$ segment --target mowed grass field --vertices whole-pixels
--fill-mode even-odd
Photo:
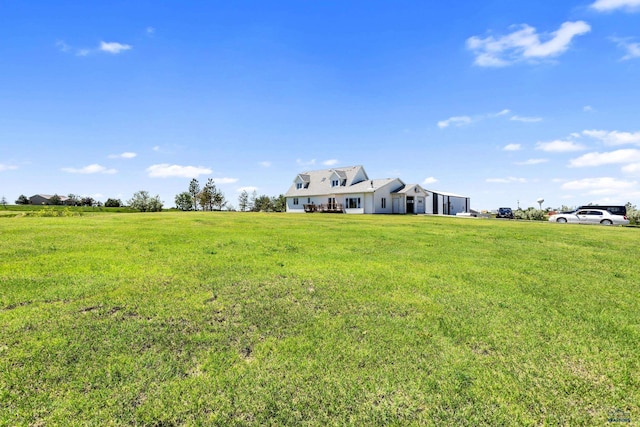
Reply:
[[[63,218],[0,217],[0,425],[603,425],[628,420],[635,426],[640,418],[640,229],[416,216],[372,216],[167,212],[138,214],[105,214]]]

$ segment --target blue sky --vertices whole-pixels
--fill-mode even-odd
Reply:
[[[190,1],[4,1],[0,2],[0,191],[11,204],[20,194],[73,194],[128,199],[139,189],[159,195],[167,207],[174,205],[174,195],[186,190],[191,178],[213,178],[234,206],[242,188],[273,196],[287,191],[297,172],[338,166],[363,165],[371,178],[397,177],[427,188],[470,196],[472,209],[537,206],[538,197],[551,207],[599,202],[640,204],[640,0],[436,1]]]

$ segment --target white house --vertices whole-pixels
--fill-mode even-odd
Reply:
[[[334,212],[370,214],[379,213],[414,213],[419,214],[429,213],[454,215],[458,212],[469,212],[469,199],[447,193],[427,191],[417,184],[406,184],[399,178],[370,179],[361,165],[338,168],[304,172],[297,175],[285,196],[287,212],[301,213],[306,212]],[[460,198],[466,200],[461,203]]]

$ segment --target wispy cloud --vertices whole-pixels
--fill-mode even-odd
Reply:
[[[439,180],[434,177],[428,177],[423,181],[423,185],[429,185],[438,182],[438,181]]]
[[[118,54],[125,51],[132,49],[132,46],[127,44],[123,44],[116,42],[107,42],[101,41],[100,44],[99,50],[105,52],[112,54]]]
[[[162,164],[153,165],[146,169],[149,177],[156,178],[178,177],[187,178],[196,178],[202,175],[212,174],[212,170],[208,168],[199,166],[191,166],[171,165],[166,163]]]
[[[522,149],[521,144],[517,144],[513,143],[512,144],[508,144],[505,146],[503,148],[504,151],[518,151]]]
[[[583,111],[586,112],[593,112],[595,111],[593,107],[589,105],[587,105],[583,107]]]
[[[541,117],[528,117],[513,115],[510,119],[510,120],[528,123],[532,123],[539,122],[543,120]]]
[[[259,165],[264,168],[268,168],[271,167],[271,162],[269,161],[261,161],[263,162],[259,162]]]
[[[640,176],[640,163],[633,163],[623,166],[622,168],[622,172],[626,174],[636,176]]]
[[[560,56],[568,49],[574,37],[588,33],[591,29],[590,25],[583,21],[565,22],[555,32],[539,34],[535,28],[525,24],[511,27],[514,31],[506,35],[497,37],[491,36],[483,38],[476,36],[470,37],[466,42],[467,48],[475,54],[474,64],[483,67],[503,67],[519,62],[536,60]]]
[[[98,164],[93,164],[80,168],[62,168],[61,170],[65,172],[77,174],[113,174],[117,173],[117,169],[110,169]]]
[[[146,28],[145,31],[148,36],[151,36],[155,34],[155,28],[150,26]]]
[[[623,57],[619,60],[624,61],[640,57],[640,43],[632,41],[632,38],[625,38],[611,37],[610,39],[620,48],[627,52]]]
[[[311,166],[315,165],[316,161],[316,159],[312,159],[308,161],[305,161],[301,159],[296,159],[296,162],[298,166]]]
[[[16,166],[12,165],[0,164],[0,172],[5,171],[12,170],[16,170],[19,168]]]
[[[437,122],[437,126],[442,129],[452,126],[460,127],[483,121],[487,119],[494,119],[502,117],[509,117],[509,120],[523,122],[538,122],[544,120],[539,117],[528,117],[511,114],[511,110],[507,109],[504,109],[496,113],[489,113],[471,116],[468,115],[454,116],[442,121]]]
[[[635,181],[625,181],[610,177],[599,177],[597,178],[588,178],[566,182],[561,187],[563,190],[578,191],[586,192],[586,194],[595,195],[609,195],[618,193],[622,191],[627,191],[637,189],[639,183]]]
[[[586,147],[576,142],[569,140],[553,140],[555,141],[543,142],[538,142],[535,149],[547,152],[570,152],[581,151],[586,149]]]
[[[137,155],[137,153],[133,152],[124,152],[120,154],[113,154],[108,156],[108,158],[112,158],[113,159],[117,158],[130,159],[135,158]]]
[[[525,178],[509,177],[505,178],[487,178],[485,181],[488,183],[500,183],[504,184],[519,183],[526,183],[527,181]]]
[[[534,159],[529,159],[525,161],[519,162],[515,162],[516,165],[533,165],[540,164],[548,162],[548,159],[540,158],[532,158]]]
[[[640,10],[640,0],[596,0],[590,7],[598,11],[603,12],[608,12],[620,9],[627,11],[632,12]]]
[[[327,160],[321,163],[324,165],[327,166],[334,166],[339,163],[337,159],[329,159],[331,160]]]
[[[458,126],[462,126],[466,125],[471,124],[473,120],[468,116],[455,116],[438,122],[437,125],[441,129],[449,127],[451,125]]]
[[[92,49],[90,48],[79,48],[71,46],[62,40],[58,40],[55,44],[57,48],[60,52],[72,54],[79,56],[87,56],[94,53],[104,52],[111,54],[118,54],[122,52],[133,48],[131,45],[114,42],[107,42],[101,41],[98,47]]]
[[[622,149],[609,152],[593,152],[585,154],[577,158],[570,160],[569,167],[593,167],[611,164],[623,164],[640,162],[640,149]]]
[[[223,177],[221,178],[214,178],[213,181],[217,184],[223,185],[226,184],[232,184],[237,182],[239,180],[236,178]]]
[[[640,132],[625,132],[615,131],[593,130],[584,130],[582,134],[601,141],[607,145],[612,146],[624,145],[631,144],[640,146]]]

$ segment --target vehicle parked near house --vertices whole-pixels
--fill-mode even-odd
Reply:
[[[503,207],[498,209],[496,216],[496,218],[514,219],[514,215],[512,209],[507,207]]]
[[[595,209],[590,207],[587,209],[579,209],[570,213],[558,213],[549,217],[549,222],[566,223],[592,224],[609,225],[628,225],[629,221],[625,215],[619,215],[613,214],[607,210],[603,209]]]
[[[627,214],[626,206],[622,205],[584,205],[579,207],[578,206],[578,210],[585,209],[599,209],[606,210],[612,214],[626,216]]]

